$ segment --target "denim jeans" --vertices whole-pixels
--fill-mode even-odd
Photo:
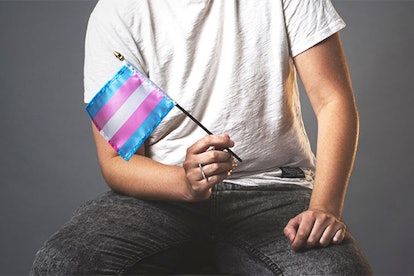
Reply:
[[[369,265],[357,243],[348,232],[343,244],[297,252],[290,250],[290,243],[282,232],[290,218],[308,208],[311,190],[295,185],[278,184],[260,187],[250,187],[221,183],[214,188],[212,195],[208,200],[195,203],[143,200],[122,195],[110,191],[80,207],[66,224],[46,242],[36,255],[30,275],[66,275],[105,274],[116,275],[139,274],[204,274],[281,275],[363,275],[372,274]]]

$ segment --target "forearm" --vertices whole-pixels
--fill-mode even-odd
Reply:
[[[313,191],[309,208],[312,209],[326,211],[339,217],[342,215],[343,204],[349,179],[353,165],[357,146],[359,123],[357,110],[352,98],[348,97],[342,97],[329,102],[321,108],[317,114],[318,126],[318,131],[316,160],[316,173]]]
[[[136,154],[127,162],[118,156],[111,157],[111,160],[106,161],[101,167],[103,175],[106,181],[111,188],[119,192],[130,196],[137,197],[155,199],[184,200],[189,199],[189,190],[186,183],[185,173],[183,167],[166,165],[157,162],[144,156]]]
[[[113,189],[119,192],[130,196],[157,199],[187,200],[189,196],[189,191],[183,167],[165,165],[143,156],[146,154],[142,146],[132,157],[129,161],[123,160],[112,148],[99,132],[96,127],[92,125],[93,136],[96,144],[98,160],[101,168],[102,173],[108,185]]]

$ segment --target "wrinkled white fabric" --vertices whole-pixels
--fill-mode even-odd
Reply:
[[[90,17],[86,38],[84,82],[85,88],[84,101],[88,102],[122,65],[114,56],[111,50],[117,50],[146,74],[171,97],[198,119],[215,134],[229,134],[236,144],[232,150],[243,159],[228,181],[243,185],[258,185],[274,183],[292,183],[311,187],[315,161],[302,121],[296,77],[292,58],[325,39],[346,25],[328,0],[117,0],[100,0]],[[186,153],[186,148],[207,134],[175,107],[146,141],[146,152],[150,158],[166,164],[181,165]],[[306,171],[307,179],[281,179],[279,167],[285,166],[301,167]]]

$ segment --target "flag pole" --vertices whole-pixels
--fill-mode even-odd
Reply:
[[[214,134],[210,131],[203,125],[194,117],[187,111],[177,103],[175,102],[176,103],[176,107],[178,108],[188,117],[195,123],[204,130],[207,134],[211,135]],[[125,60],[125,57],[120,53],[114,50],[113,53],[118,60],[123,61]],[[225,148],[225,150],[229,152],[232,155],[240,162],[243,160],[230,149],[229,148]]]
[[[200,127],[207,133],[210,135],[214,134],[210,131],[195,118],[188,112],[177,103],[176,102],[176,107],[178,108],[188,117],[195,123]],[[224,149],[229,152],[232,155],[240,162],[242,162],[242,159],[234,153],[231,149],[227,148]]]

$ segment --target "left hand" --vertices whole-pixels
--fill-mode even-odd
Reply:
[[[301,213],[289,221],[284,230],[284,233],[291,243],[291,248],[296,251],[303,248],[325,247],[331,244],[341,244],[344,238],[346,231],[346,225],[337,217],[325,211],[310,209]]]

